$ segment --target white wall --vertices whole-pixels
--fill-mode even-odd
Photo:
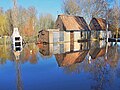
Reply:
[[[64,30],[64,42],[70,42],[70,32],[65,32]]]
[[[80,38],[80,32],[74,32],[74,41],[77,42]]]

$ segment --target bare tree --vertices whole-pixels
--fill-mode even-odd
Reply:
[[[94,17],[100,17],[105,18],[106,16],[106,10],[108,6],[108,2],[105,0],[64,0],[63,2],[63,6],[62,7],[64,8],[62,8],[65,14],[74,15],[76,15],[85,16],[83,17],[90,21],[91,18]]]
[[[14,27],[18,27],[18,20],[17,22],[18,14],[17,1],[18,0],[13,0],[14,7],[13,8],[12,14],[13,24]]]
[[[52,15],[50,14],[41,14],[39,18],[38,25],[39,30],[44,29],[54,28],[54,19]]]
[[[13,30],[13,23],[12,14],[12,10],[10,9],[6,11],[6,14],[8,25],[7,24],[9,34],[11,37]]]
[[[29,18],[27,19],[31,20],[31,21],[33,24],[32,28],[34,29],[32,30],[35,30],[36,22],[37,18],[36,20],[36,15],[37,11],[36,11],[35,7],[32,6],[28,8],[28,12]]]
[[[7,18],[5,14],[1,8],[0,12],[1,10],[0,15],[0,34],[1,36],[8,35],[8,26],[7,28],[8,23]]]
[[[118,38],[118,34],[120,26],[120,8],[118,4],[118,1],[116,0],[115,0],[114,4],[115,3],[112,9],[109,10],[108,14],[109,22],[111,26],[110,25],[110,30],[112,30],[114,34],[115,33],[116,34],[116,38]]]
[[[70,15],[79,15],[81,12],[79,5],[77,2],[77,0],[63,0],[63,4],[62,8],[64,13]]]
[[[83,16],[88,20],[89,20],[94,17],[96,18],[100,18],[98,17],[102,18],[106,18],[106,14],[108,6],[108,2],[105,0],[82,0],[82,2],[81,0],[79,4],[82,9],[82,16]]]

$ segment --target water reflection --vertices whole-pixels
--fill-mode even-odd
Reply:
[[[1,64],[5,64],[6,60],[14,61],[16,60],[20,60],[21,63],[30,62],[32,64],[37,64],[39,59],[38,60],[37,55],[39,52],[42,56],[43,57],[48,57],[48,58],[54,55],[56,59],[56,63],[57,62],[59,67],[63,67],[72,65],[74,64],[83,62],[84,60],[88,61],[88,64],[92,63],[95,60],[99,59],[99,57],[102,58],[102,59],[113,67],[117,66],[118,61],[119,59],[119,55],[118,50],[119,46],[117,44],[109,43],[104,42],[106,41],[101,41],[99,42],[81,42],[83,43],[74,42],[74,47],[71,48],[70,43],[66,43],[52,44],[39,44],[37,45],[33,43],[24,45],[24,50],[23,48],[22,52],[16,52],[11,50],[11,46],[10,45],[4,46],[1,45],[0,52],[0,62]]]
[[[16,73],[16,82],[17,90],[24,90],[24,88],[28,88],[26,84],[25,85],[26,80],[25,76],[29,76],[27,73],[37,77],[34,79],[32,79],[33,81],[37,82],[37,84],[41,83],[41,84],[46,82],[45,86],[48,85],[46,78],[50,77],[49,78],[49,82],[56,80],[55,78],[57,75],[62,77],[62,80],[68,83],[67,80],[72,80],[71,82],[72,84],[76,83],[77,84],[81,83],[85,83],[85,81],[79,81],[80,79],[85,78],[86,78],[87,82],[89,82],[87,89],[85,84],[81,89],[85,89],[90,90],[88,89],[97,90],[111,90],[116,89],[114,90],[119,90],[120,85],[117,83],[120,82],[120,56],[119,58],[120,52],[120,48],[119,43],[117,44],[111,43],[107,43],[104,41],[99,41],[97,42],[82,42],[80,43],[74,42],[72,48],[70,43],[40,44],[29,43],[29,44],[24,45],[23,50],[19,52],[12,51],[11,46],[12,45],[1,45],[0,48],[0,64],[3,65],[7,64],[8,61],[13,62],[14,62]],[[46,89],[42,88],[45,85],[41,86],[39,84],[36,89],[41,89],[48,90],[47,86]],[[68,86],[66,89],[74,90]],[[33,86],[33,88],[35,84],[31,82],[26,82],[34,85]],[[55,87],[51,87],[52,90],[55,90]],[[57,79],[57,82],[61,83],[61,81]],[[44,76],[41,76],[42,73],[45,73]],[[81,86],[77,85],[79,86],[77,90],[79,90]],[[27,81],[31,80],[30,78],[28,78]],[[68,76],[70,75],[74,75],[72,77]],[[54,83],[49,84],[53,86]],[[42,77],[44,80],[39,79]],[[50,68],[48,69],[46,71],[46,68]],[[74,81],[74,78],[78,78],[76,79]],[[25,68],[23,70],[22,66],[23,67]],[[30,65],[34,65],[34,67],[32,66]],[[54,73],[55,75],[51,74]],[[62,69],[62,74],[61,72]],[[48,76],[51,75],[53,76]],[[81,76],[76,76],[79,75]],[[36,80],[38,79],[39,81]]]
[[[119,69],[119,54],[118,48],[119,48],[117,44],[110,43],[112,42],[106,43],[105,41],[101,41],[99,42],[86,42],[80,43],[74,42],[74,44],[71,49],[70,43],[58,44],[56,45],[52,44],[48,44],[44,45],[39,48],[40,53],[44,56],[49,56],[53,54],[54,54],[59,67],[63,67],[65,73],[78,73],[78,74],[82,71],[88,72],[92,74],[92,78],[90,79],[94,80],[93,84],[91,85],[91,89],[96,90],[102,90],[106,89],[108,90],[114,87],[111,87],[113,83],[115,78],[115,74]],[[44,46],[50,47],[48,48],[44,48]],[[116,89],[118,89],[117,87]],[[48,52],[50,53],[47,53]],[[85,63],[82,63],[83,62]],[[78,64],[79,63],[81,64]]]
[[[42,48],[44,47],[39,48],[40,53],[42,53],[42,54],[46,56],[52,54],[54,54],[59,67],[64,67],[65,74],[66,73],[79,73],[84,70],[87,72],[91,73],[94,76],[90,79],[94,80],[94,84],[92,86],[91,84],[91,89],[96,90],[104,90],[106,86],[106,88],[110,87],[113,83],[112,83],[115,78],[114,74],[111,74],[115,72],[113,69],[115,68],[117,68],[118,64],[119,56],[118,50],[118,46],[113,44],[114,43],[106,43],[105,41],[102,41],[98,42],[91,42],[93,43],[88,42],[80,43],[74,42],[74,47],[71,48],[70,43],[67,43],[55,45],[54,44],[49,46],[49,44],[45,45],[43,45],[49,47],[47,51],[46,49],[48,48]],[[50,52],[46,54],[45,55],[45,51]],[[43,54],[42,49],[44,52],[44,54]],[[84,63],[81,62],[85,61],[84,62]],[[77,64],[80,63],[82,64]],[[112,69],[110,68],[114,68]],[[117,70],[119,70],[118,68]]]
[[[10,45],[0,45],[0,64],[5,64],[7,60],[12,58],[11,55],[12,54],[11,47]]]
[[[37,57],[36,56],[38,52],[38,48],[37,48],[36,44],[32,43],[31,44],[27,44],[25,45],[23,50],[21,54],[22,54],[21,57],[22,55],[21,60],[21,62],[24,63],[29,61],[31,64],[36,64],[37,62]]]
[[[101,57],[107,55],[108,59],[110,59],[109,55],[110,56],[112,56],[111,58],[115,57],[114,56],[118,57],[118,55],[116,54],[118,47],[119,46],[115,45],[113,47],[113,43],[111,43],[107,44],[108,49],[106,47],[106,43],[105,41],[102,41],[98,42],[80,42],[82,43],[74,42],[73,46],[75,46],[71,48],[71,46],[70,42],[68,43],[49,44],[37,44],[37,45],[33,43],[24,45],[23,50],[21,52],[17,51],[12,51],[11,46],[12,45],[6,45],[8,46],[1,45],[0,52],[1,53],[0,56],[1,64],[6,62],[6,60],[14,61],[15,60],[20,60],[21,63],[24,63],[29,61],[32,64],[36,64],[38,62],[37,55],[39,52],[42,56],[43,57],[48,57],[48,58],[52,56],[53,55],[55,56],[59,66],[69,66],[69,65],[77,63],[82,61],[86,59],[86,58],[91,59],[98,59],[96,58]],[[106,53],[106,48],[107,50],[107,52]],[[66,64],[66,65],[63,64],[67,63]],[[116,55],[113,55],[114,54]],[[68,63],[70,64],[67,64]]]
[[[18,61],[15,62],[16,68],[16,74],[17,78],[16,76],[17,80],[17,90],[23,90],[23,85],[21,77],[21,63]]]
[[[56,57],[56,60],[58,64],[58,66],[69,66],[73,64],[79,63],[86,59],[90,60],[87,62],[91,63],[91,60],[97,59],[99,57],[105,57],[102,59],[107,60],[110,58],[107,59],[107,57],[110,57],[108,56],[109,54],[110,53],[115,51],[111,49],[115,47],[114,45],[113,47],[113,43],[109,42],[110,43],[106,43],[103,39],[103,41],[93,42],[80,42],[82,43],[74,42],[73,46],[72,44],[72,48],[71,49],[71,44],[70,43],[66,43],[52,44],[40,44],[38,45],[39,49],[39,52],[44,56],[42,57],[47,56],[49,57],[53,55]]]
[[[89,65],[85,65],[88,67],[88,71],[92,73],[93,77],[92,79],[94,80],[94,84],[90,87],[94,90],[106,90],[106,89],[108,90],[114,87],[110,87],[115,83],[113,83],[116,77],[115,75],[116,73],[116,69],[120,66],[118,64],[119,59],[118,46],[114,45],[113,46],[109,46],[107,49],[107,53],[106,51],[106,47],[100,48],[95,48],[90,50],[90,54],[92,58],[92,63],[89,67]],[[107,54],[107,60],[106,57],[106,52]],[[115,86],[117,86],[116,84]],[[118,89],[117,87],[116,89]]]
[[[69,43],[65,43],[55,44],[39,44],[38,46],[39,48],[39,52],[44,56],[50,56],[54,54],[54,55],[57,54],[70,53],[82,51],[89,50],[90,48],[90,43],[89,42],[77,43],[79,42],[74,42],[74,47],[71,48],[71,46],[70,41]]]

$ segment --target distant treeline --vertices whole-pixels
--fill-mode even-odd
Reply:
[[[11,35],[13,31],[14,23],[16,24],[17,22],[17,27],[19,28],[19,32],[20,32],[22,36],[28,36],[26,37],[37,35],[36,33],[40,30],[42,29],[53,28],[54,26],[54,17],[50,14],[46,13],[48,14],[40,14],[38,17],[37,10],[36,11],[35,7],[31,7],[27,8],[28,9],[21,7],[19,7],[16,9],[18,14],[17,13],[17,17],[16,15],[17,19],[15,23],[14,20],[14,14],[16,11],[15,12],[13,8],[6,11],[4,11],[1,7],[0,10],[0,36],[11,36]]]
[[[38,31],[42,30],[43,29],[54,28],[55,20],[55,19],[52,15],[48,13],[48,14],[37,13],[37,10],[32,6],[28,8],[26,8],[19,6],[14,7],[5,11],[1,8],[0,9],[0,36],[6,36],[4,35],[11,36],[13,29],[14,25],[17,24],[16,26],[19,28],[19,31],[22,36],[29,37],[37,35]],[[108,0],[62,0],[63,4],[61,5],[61,9],[63,12],[63,14],[72,15],[76,15],[84,17],[89,24],[90,21],[93,17],[98,18],[102,18],[107,19],[108,22],[113,25],[113,28],[119,28],[120,26],[120,8],[117,1],[119,1],[120,0],[115,0],[111,2],[108,2]],[[15,18],[16,19],[16,23],[15,20]],[[16,14],[16,18],[15,17]]]

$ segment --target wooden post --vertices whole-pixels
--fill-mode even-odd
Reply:
[[[74,31],[70,32],[70,51],[73,51],[74,49],[74,32],[72,32]]]

